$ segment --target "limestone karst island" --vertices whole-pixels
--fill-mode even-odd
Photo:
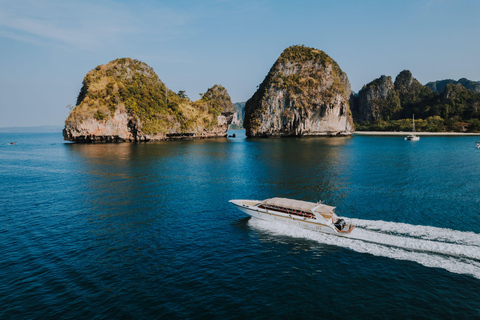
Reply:
[[[203,138],[225,136],[229,125],[232,121],[234,108],[226,89],[218,85],[211,88],[197,101],[191,101],[183,94],[170,91],[148,64],[128,58],[123,58],[98,66],[86,75],[75,106],[66,120],[63,132],[65,140],[80,142],[108,142],[164,140],[182,138]],[[247,136],[251,137],[274,136],[286,136],[351,134],[353,130],[353,121],[348,101],[351,91],[348,79],[337,63],[322,51],[302,46],[293,46],[286,49],[280,56],[257,91],[247,103],[245,109],[245,125]]]
[[[350,84],[348,78],[335,61],[322,51],[302,46],[294,46],[288,48],[281,54],[256,92],[246,103],[244,124],[247,137],[324,135],[351,134],[353,130],[353,121],[349,103],[351,92]]]
[[[323,51],[303,46],[290,46],[283,51],[253,95],[245,104],[243,123],[247,137],[270,137],[335,135],[351,135],[354,130],[409,131],[411,127],[412,115],[415,114],[415,126],[418,131],[443,132],[447,131],[480,132],[480,83],[464,79],[435,81],[422,86],[407,69],[402,71],[393,82],[390,76],[382,76],[365,85],[358,94],[352,93],[348,78],[337,63]],[[151,67],[140,61],[128,58],[122,58],[97,67],[86,74],[75,106],[66,120],[63,132],[65,140],[80,142],[104,142],[147,141],[181,139],[198,139],[225,136],[234,116],[235,110],[227,90],[220,85],[215,85],[206,91],[198,101],[191,101],[183,91],[176,93],[168,89]]]
[[[176,93],[168,89],[155,73],[152,68],[142,62],[127,58],[121,58],[104,65],[98,66],[86,74],[75,107],[66,120],[63,132],[65,140],[80,142],[112,142],[135,141],[149,141],[175,139],[188,137],[201,138],[224,136],[233,117],[234,106],[226,89],[218,84],[207,90],[199,100],[193,102],[182,92]]]

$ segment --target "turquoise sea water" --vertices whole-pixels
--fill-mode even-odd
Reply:
[[[402,137],[358,136],[342,138],[265,139],[244,140],[242,131],[236,131],[237,138],[168,142],[82,145],[63,142],[61,134],[0,134],[0,319],[286,319],[480,319],[480,149],[475,148],[476,137],[423,137],[417,142],[404,141]],[[276,196],[312,201],[320,200],[337,207],[336,214],[353,218],[357,227],[348,239],[251,219],[227,202],[231,199],[263,199]]]

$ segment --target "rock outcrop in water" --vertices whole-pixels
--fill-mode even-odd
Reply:
[[[151,67],[140,61],[127,58],[122,58],[97,67],[89,72],[84,79],[82,88],[79,94],[76,105],[65,122],[63,133],[65,140],[80,142],[108,142],[160,140],[194,138],[203,138],[225,136],[233,117],[234,107],[226,89],[220,85],[216,85],[206,91],[200,100],[194,102],[187,98],[182,91],[178,95],[167,88],[165,84],[160,80]]]
[[[352,134],[353,129],[353,122],[349,104],[351,89],[347,75],[343,72],[335,61],[322,51],[304,46],[292,46],[283,51],[256,92],[246,103],[244,125],[247,137],[292,136],[321,135]]]

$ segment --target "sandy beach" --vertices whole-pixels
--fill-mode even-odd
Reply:
[[[473,133],[453,132],[415,132],[416,135],[421,136],[480,136],[480,133]],[[400,132],[378,131],[356,131],[352,134],[357,135],[376,135],[397,136],[405,136],[412,133],[413,132]]]

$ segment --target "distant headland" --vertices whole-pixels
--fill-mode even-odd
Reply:
[[[390,76],[383,75],[364,86],[352,100],[352,110],[356,131],[410,131],[412,124],[412,116],[415,115],[415,127],[417,131],[424,132],[480,132],[480,83],[464,79],[458,81],[446,80],[431,82],[424,86],[412,76],[411,71],[405,70],[397,75],[394,82]]]

